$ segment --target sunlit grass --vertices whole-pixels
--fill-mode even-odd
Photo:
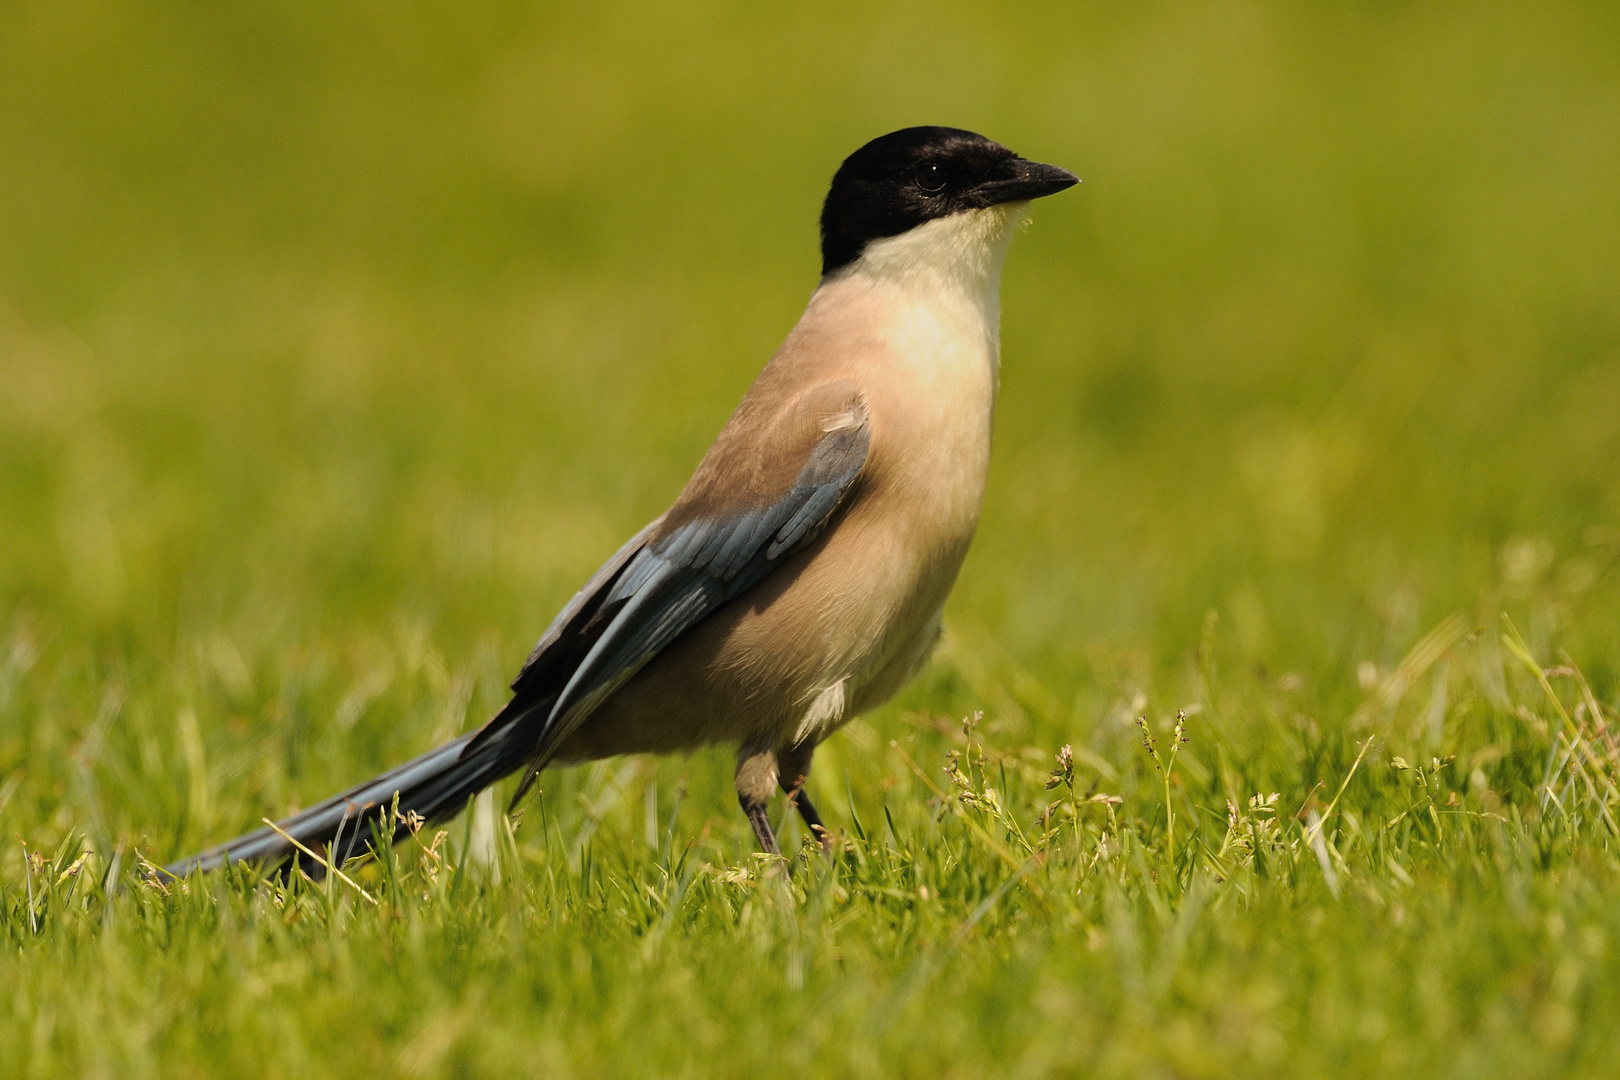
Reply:
[[[0,897],[15,979],[13,1052],[41,1075],[68,1066],[142,1073],[178,1061],[225,1073],[345,1072],[391,1063],[411,1074],[657,1068],[703,1075],[748,1075],[795,1046],[800,1071],[818,1074],[1132,1072],[1152,1062],[1195,1073],[1242,1063],[1315,1072],[1448,1069],[1459,1058],[1486,1072],[1605,1062],[1613,1047],[1616,856],[1615,719],[1574,667],[1539,668],[1510,627],[1436,649],[1432,634],[1366,696],[1361,725],[1313,736],[1283,690],[1249,679],[1221,686],[1227,705],[1144,720],[1149,739],[1179,748],[1109,757],[1032,742],[981,718],[913,717],[889,743],[860,721],[819,797],[843,820],[832,856],[808,840],[784,860],[748,854],[733,822],[695,819],[686,777],[639,761],[612,763],[559,778],[516,819],[475,813],[350,862],[342,878],[267,880],[243,869],[162,885],[130,847],[98,848],[71,834],[53,851],[31,851]],[[1442,753],[1416,757],[1435,698],[1449,692]]]

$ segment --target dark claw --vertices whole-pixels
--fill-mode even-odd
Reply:
[[[824,824],[818,812],[801,786],[788,791],[788,800],[796,806],[807,827],[818,840],[825,851],[832,851],[832,836]]]

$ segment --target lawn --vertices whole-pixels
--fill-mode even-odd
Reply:
[[[843,4],[779,12],[746,5],[125,5],[87,0],[39,7],[0,1],[0,890],[0,1071],[9,1076],[1461,1076],[1613,1075],[1620,1046],[1620,34],[1620,8],[1596,3]],[[345,787],[486,719],[550,616],[619,542],[665,507],[815,287],[818,202],[839,159],[869,137],[913,122],[970,126],[1086,181],[1036,208],[1004,275],[1002,385],[989,499],[934,662],[894,703],[853,723],[820,750],[810,788],[838,840],[824,857],[786,820],[784,861],[755,856],[724,752],[553,771],[510,817],[505,795],[311,883],[234,871],[163,886],[143,871]]]

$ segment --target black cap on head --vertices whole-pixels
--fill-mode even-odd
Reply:
[[[823,275],[856,260],[869,241],[902,233],[926,222],[958,212],[1042,197],[1065,189],[1079,182],[1074,175],[1060,168],[1023,159],[1009,149],[978,134],[961,129],[929,126],[903,129],[874,139],[848,157],[835,174],[821,216]]]

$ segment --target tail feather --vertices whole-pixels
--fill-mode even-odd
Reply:
[[[213,869],[229,862],[250,862],[274,867],[290,861],[315,876],[323,871],[323,862],[301,850],[299,845],[325,857],[328,846],[338,863],[366,849],[379,827],[391,829],[396,840],[409,826],[402,821],[412,812],[427,821],[443,820],[461,811],[470,797],[528,764],[533,770],[519,790],[520,796],[565,738],[563,729],[548,729],[547,723],[559,697],[608,624],[600,619],[605,596],[663,519],[658,518],[641,531],[598,571],[546,630],[512,687],[515,696],[483,727],[281,821],[167,866],[164,872],[176,877]],[[397,798],[399,820],[390,814]]]
[[[533,748],[514,736],[515,723],[507,723],[469,748],[480,732],[470,732],[419,757],[282,820],[164,867],[164,873],[181,879],[196,870],[209,871],[229,862],[275,866],[290,861],[317,877],[323,870],[322,864],[300,850],[293,840],[326,858],[329,845],[336,864],[365,851],[372,841],[374,830],[391,828],[396,839],[410,827],[402,820],[388,820],[397,795],[399,819],[413,812],[425,821],[443,820],[462,810],[469,798],[523,766],[531,757]]]

